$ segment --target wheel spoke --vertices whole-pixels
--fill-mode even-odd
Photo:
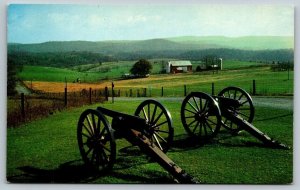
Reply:
[[[227,91],[228,97],[229,99],[230,97],[230,91],[229,90]]]
[[[81,133],[81,134],[89,139],[90,138],[92,137],[90,136],[89,136],[86,134],[82,132]]]
[[[157,106],[156,104],[154,108],[154,109],[151,120],[151,124],[153,122],[156,114]]]
[[[101,122],[100,118],[98,116],[97,128],[96,133],[99,134],[100,134]]]
[[[214,132],[214,131],[210,124],[206,121],[205,122],[206,126],[208,126],[208,128],[212,131],[210,132]]]
[[[155,139],[155,140],[157,143],[160,149],[163,150],[163,149],[157,138],[155,134],[153,134],[153,136]]]
[[[238,114],[243,116],[247,118],[249,118],[249,116],[244,114],[245,113],[239,112],[238,113]]]
[[[207,118],[207,121],[211,122],[212,124],[216,125],[218,124],[213,121]],[[226,121],[227,121],[227,120],[226,119]]]
[[[236,99],[237,91],[236,89],[234,92],[234,98],[232,99]]]
[[[203,109],[204,111],[206,109],[208,102],[206,99],[205,102]]]
[[[92,124],[88,115],[87,114],[86,118],[88,122],[89,126],[92,131],[91,132],[93,135],[93,130],[94,132]]]
[[[160,129],[156,129],[153,131],[158,132],[169,134],[169,132],[168,131],[158,130]]]
[[[199,124],[199,122],[198,120],[193,130],[193,132],[194,134]]]
[[[243,105],[249,101],[247,100],[242,103],[241,104]]]
[[[204,123],[203,122],[204,133],[205,131],[205,136],[208,136],[207,130]]]
[[[148,105],[148,120],[149,122],[151,118],[150,117],[150,102]]]
[[[95,157],[96,159],[96,166],[99,167],[100,166],[100,162],[99,158],[100,154],[99,156],[100,153],[97,149]]]
[[[110,152],[112,151],[108,148],[104,146],[106,145],[102,145],[101,147],[109,152]]]
[[[92,113],[92,118],[93,130],[95,134],[97,129],[96,130],[97,125],[96,127],[95,115],[93,114]]]
[[[202,99],[203,98],[199,97],[200,106],[200,110],[202,110]]]
[[[92,163],[95,158],[96,154],[95,152],[96,152],[94,148],[92,155],[91,160]]]
[[[198,111],[200,111],[200,109],[196,101],[194,96],[192,97]]]
[[[195,118],[195,116],[187,116],[184,118]]]
[[[184,109],[187,111],[194,114],[198,114],[197,113],[187,109]]]
[[[99,134],[99,137],[103,136],[105,132],[106,128],[104,126],[102,130]]]
[[[100,149],[104,159],[103,162],[104,160],[106,164],[107,163],[109,162],[109,158],[105,151],[103,150],[105,149]]]
[[[168,122],[167,120],[161,123],[156,125],[155,127],[161,126],[162,125]]]
[[[155,123],[153,124],[157,123],[160,118],[163,114],[163,111],[161,111],[161,112],[158,117],[157,117],[153,123]]]
[[[142,110],[144,115],[144,119],[145,117],[146,121],[149,121],[146,113],[143,107]]]
[[[200,110],[197,110],[189,101],[187,103],[197,112]]]
[[[244,94],[242,93],[238,99],[238,100],[242,100],[240,99],[242,98]]]
[[[202,126],[203,128],[202,123],[200,123],[200,126],[199,129],[200,127],[199,132],[199,136],[201,136],[202,132]]]
[[[163,141],[166,143],[168,142],[161,136],[156,132],[154,132],[156,136],[157,136]]]
[[[83,126],[89,134],[91,138],[91,136],[93,136],[92,132],[87,128],[89,127],[85,127],[87,126],[83,123],[82,124]]]
[[[91,151],[92,150],[94,149],[90,147],[88,150],[88,151],[85,152],[85,156],[88,157],[88,155]]]
[[[198,120],[195,120],[197,119],[193,120],[190,124],[186,125],[189,127]]]

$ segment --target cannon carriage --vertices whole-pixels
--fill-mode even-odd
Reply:
[[[77,132],[77,136],[80,153],[85,164],[92,169],[101,173],[105,173],[112,169],[116,159],[116,139],[124,138],[133,145],[139,146],[140,150],[150,157],[154,161],[155,161],[172,175],[177,182],[184,183],[199,183],[199,181],[188,174],[171,160],[166,154],[172,143],[174,130],[171,116],[168,110],[160,103],[154,100],[146,100],[139,105],[136,110],[134,115],[130,115],[118,112],[101,107],[94,110],[90,109],[85,110],[81,115],[78,122]],[[108,121],[107,116],[112,119],[111,124]]]
[[[178,183],[199,183],[199,181],[188,174],[171,160],[166,153],[172,145],[174,133],[174,129],[171,114],[162,104],[155,100],[149,99],[140,104],[133,115],[126,114],[100,107],[94,110],[90,109],[85,110],[81,115],[78,122],[77,131],[77,137],[79,148],[83,161],[87,166],[100,172],[105,173],[112,169],[116,159],[116,139],[124,138],[133,145],[138,146],[142,152],[149,156],[151,160],[155,161],[172,175]],[[181,107],[181,118],[182,124],[189,136],[194,137],[199,141],[204,142],[209,141],[219,133],[221,127],[223,127],[231,133],[236,135],[241,131],[246,131],[269,147],[276,148],[289,149],[289,147],[271,138],[266,134],[262,132],[251,124],[254,118],[254,108],[252,98],[247,92],[240,88],[236,87],[228,87],[220,91],[216,97],[203,92],[192,92],[184,98]],[[111,125],[110,123],[107,118],[111,118]]]
[[[181,120],[185,130],[192,137],[194,137],[203,142],[209,141],[219,133],[221,126],[228,130],[231,134],[236,135],[242,131],[246,131],[269,147],[278,148],[289,149],[289,147],[273,139],[251,124],[254,118],[255,111],[252,98],[245,90],[237,87],[227,87],[220,91],[216,97],[203,92],[192,92],[187,96],[185,98],[181,106]]]

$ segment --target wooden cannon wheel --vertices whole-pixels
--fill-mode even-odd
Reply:
[[[199,138],[201,142],[202,141],[206,141],[214,137],[218,132],[220,128],[221,122],[221,115],[220,110],[216,101],[209,95],[205,93],[201,92],[192,92],[184,99],[181,108],[181,120],[184,127],[187,132],[190,136]]]
[[[77,137],[79,148],[82,158],[84,162],[87,166],[100,172],[106,171],[112,168],[115,162],[116,156],[116,146],[114,136],[111,127],[106,119],[103,114],[96,110],[90,109],[86,109],[81,115],[78,122],[77,133]]]
[[[250,95],[244,90],[238,87],[228,87],[226,88],[225,88],[219,92],[218,96],[232,99],[240,101],[239,102],[239,106],[237,107],[232,107],[228,108],[235,114],[238,115],[250,123],[253,121],[254,115],[254,108],[252,99]],[[224,127],[234,133],[236,133],[242,130],[242,128],[231,121],[224,117],[222,117],[222,123]]]
[[[154,100],[150,99],[146,100],[139,105],[136,110],[134,114],[134,115],[139,117],[145,119],[147,124],[147,135],[151,142],[155,144],[158,147],[164,152],[167,152],[170,147],[172,143],[174,134],[174,130],[171,115],[167,109],[160,103]]]

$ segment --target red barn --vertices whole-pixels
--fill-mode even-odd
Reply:
[[[192,72],[192,65],[190,61],[184,60],[180,60],[178,61],[169,61],[166,66],[166,72],[169,73],[179,73],[188,72]]]

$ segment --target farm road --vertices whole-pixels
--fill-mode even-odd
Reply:
[[[281,109],[289,110],[293,110],[293,97],[252,97],[254,105],[254,107],[259,106],[276,108]],[[148,99],[154,99],[158,101],[175,101],[181,104],[182,100],[183,102],[184,97],[152,97],[154,98],[145,97],[140,98],[134,97],[130,98],[124,97],[116,97],[114,98],[115,102],[122,101],[142,101]],[[111,101],[111,98],[108,100]]]

